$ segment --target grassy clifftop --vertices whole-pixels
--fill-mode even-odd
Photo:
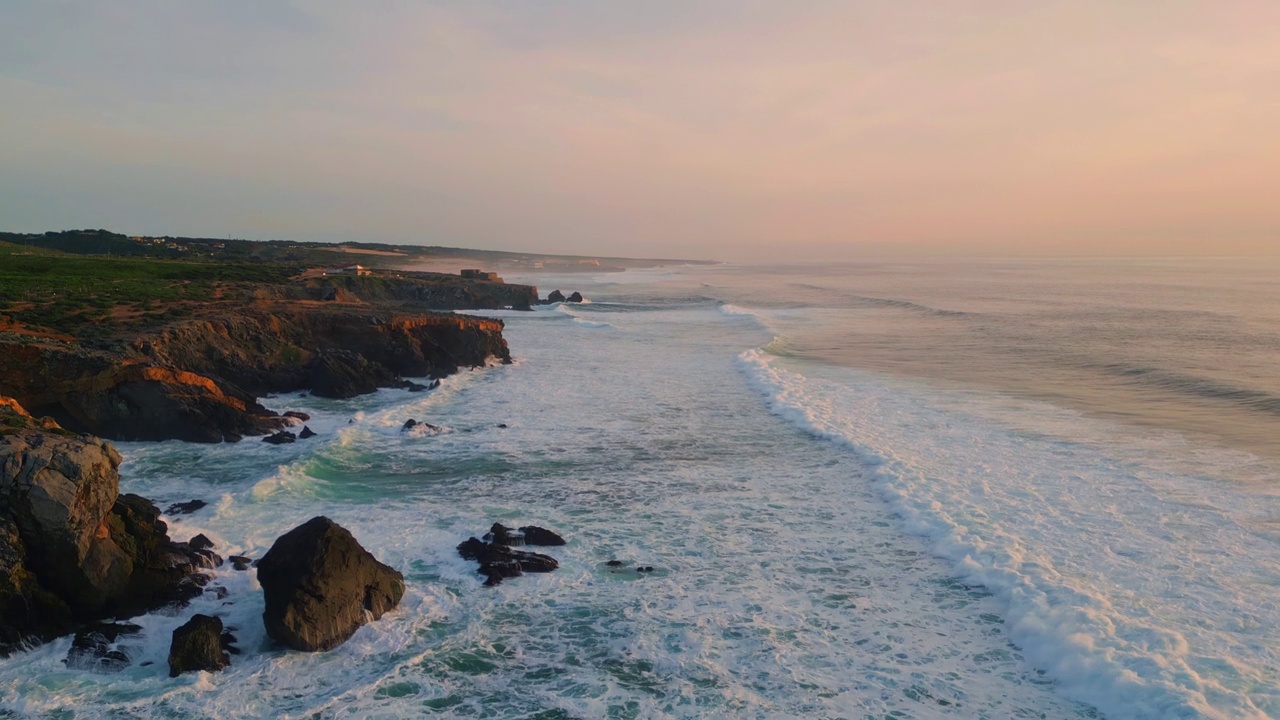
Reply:
[[[258,286],[284,286],[299,268],[281,263],[203,262],[136,257],[78,255],[0,243],[0,313],[9,316],[8,324],[78,336],[95,334],[94,329],[142,327],[171,318],[188,316],[195,307],[232,299]]]

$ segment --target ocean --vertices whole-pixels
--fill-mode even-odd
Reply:
[[[596,275],[506,277],[584,293],[592,302],[499,314],[516,363],[460,373],[429,394],[388,391],[340,402],[291,393],[263,401],[272,409],[308,411],[319,437],[292,445],[123,443],[122,489],[167,504],[198,498],[211,504],[193,515],[168,518],[175,539],[206,533],[222,554],[262,555],[278,535],[320,513],[344,525],[378,558],[404,572],[408,588],[401,606],[330,653],[306,654],[273,648],[261,627],[262,597],[252,572],[216,571],[225,599],[210,592],[185,609],[140,617],[144,632],[125,649],[136,663],[116,676],[65,668],[66,638],[0,662],[0,717],[71,718],[1133,718],[1260,718],[1280,716],[1280,266],[1274,260],[895,261],[773,267],[685,266]],[[567,536],[558,571],[487,587],[454,547],[494,523],[543,525]],[[223,673],[166,677],[169,634],[195,612],[216,613],[235,629],[242,652]],[[400,431],[410,417],[439,427]]]

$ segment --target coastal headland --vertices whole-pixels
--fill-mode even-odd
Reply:
[[[581,294],[555,291],[542,300],[535,286],[506,283],[493,270],[497,257],[444,253],[471,266],[452,273],[414,271],[433,253],[397,247],[132,238],[101,230],[32,235],[0,234],[0,656],[76,631],[66,665],[113,672],[130,663],[115,643],[139,628],[116,621],[165,606],[174,607],[214,588],[208,570],[224,564],[203,534],[181,543],[170,539],[162,511],[144,497],[119,493],[120,454],[107,440],[142,441],[237,442],[254,435],[274,443],[295,441],[284,428],[308,418],[302,413],[278,413],[267,406],[273,394],[301,391],[328,398],[348,398],[390,387],[430,393],[441,378],[467,368],[512,361],[501,321],[450,310],[525,309],[552,302],[582,302]],[[364,551],[350,534],[323,517],[281,537],[277,555],[290,557],[276,570],[265,558],[259,576],[278,617],[266,621],[276,640],[299,649],[327,649],[341,642],[362,623],[394,606],[403,592],[403,578]],[[225,667],[235,639],[216,618],[197,615],[174,634],[170,673]],[[548,259],[551,267],[613,268],[595,261]],[[230,557],[235,571],[249,571],[251,558]],[[181,514],[205,503],[194,501],[168,509]],[[506,259],[519,269],[533,269],[533,261]],[[504,577],[519,572],[503,565]]]
[[[442,312],[457,309],[528,308],[539,301],[536,287],[436,274],[386,271],[348,276],[284,263],[77,255],[0,243],[0,303],[0,394],[8,395],[37,416],[52,416],[65,428],[110,439],[215,442],[271,432],[287,422],[257,401],[268,393],[306,390],[325,397],[345,398],[387,387],[418,387],[404,377],[440,378],[463,368],[511,360],[499,320]]]

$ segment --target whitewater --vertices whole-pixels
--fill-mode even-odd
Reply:
[[[206,533],[223,553],[260,557],[279,534],[320,513],[346,526],[375,556],[404,573],[408,591],[400,607],[329,653],[303,654],[274,647],[261,627],[262,595],[251,571],[216,570],[217,594],[135,620],[145,631],[125,648],[135,664],[116,676],[64,667],[69,637],[0,662],[0,717],[441,718],[1265,718],[1279,714],[1280,473],[1265,449],[1276,419],[1266,400],[1280,391],[1264,358],[1279,345],[1268,274],[1217,265],[1218,276],[1178,265],[1135,268],[981,264],[963,268],[865,265],[818,268],[685,267],[523,280],[583,291],[593,302],[500,313],[516,363],[462,372],[425,395],[393,390],[339,402],[292,393],[263,400],[272,409],[306,411],[319,437],[292,445],[123,443],[122,491],[146,495],[161,507],[198,497],[211,503],[193,515],[166,518],[176,540]],[[495,522],[549,526],[566,536],[558,570],[487,588],[454,546]],[[217,614],[235,629],[242,652],[223,673],[167,677],[168,637],[193,611]],[[655,567],[653,574],[614,571],[609,560]],[[409,417],[439,427],[401,432]],[[1166,311],[1180,302],[1194,304],[1180,320]]]

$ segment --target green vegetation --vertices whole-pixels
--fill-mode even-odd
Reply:
[[[191,313],[188,303],[202,303],[216,300],[219,289],[234,284],[284,284],[300,267],[276,263],[227,262],[199,262],[136,257],[74,255],[0,243],[0,310],[24,325],[78,335],[92,330],[84,324],[107,322],[118,308],[170,318],[181,317]]]

